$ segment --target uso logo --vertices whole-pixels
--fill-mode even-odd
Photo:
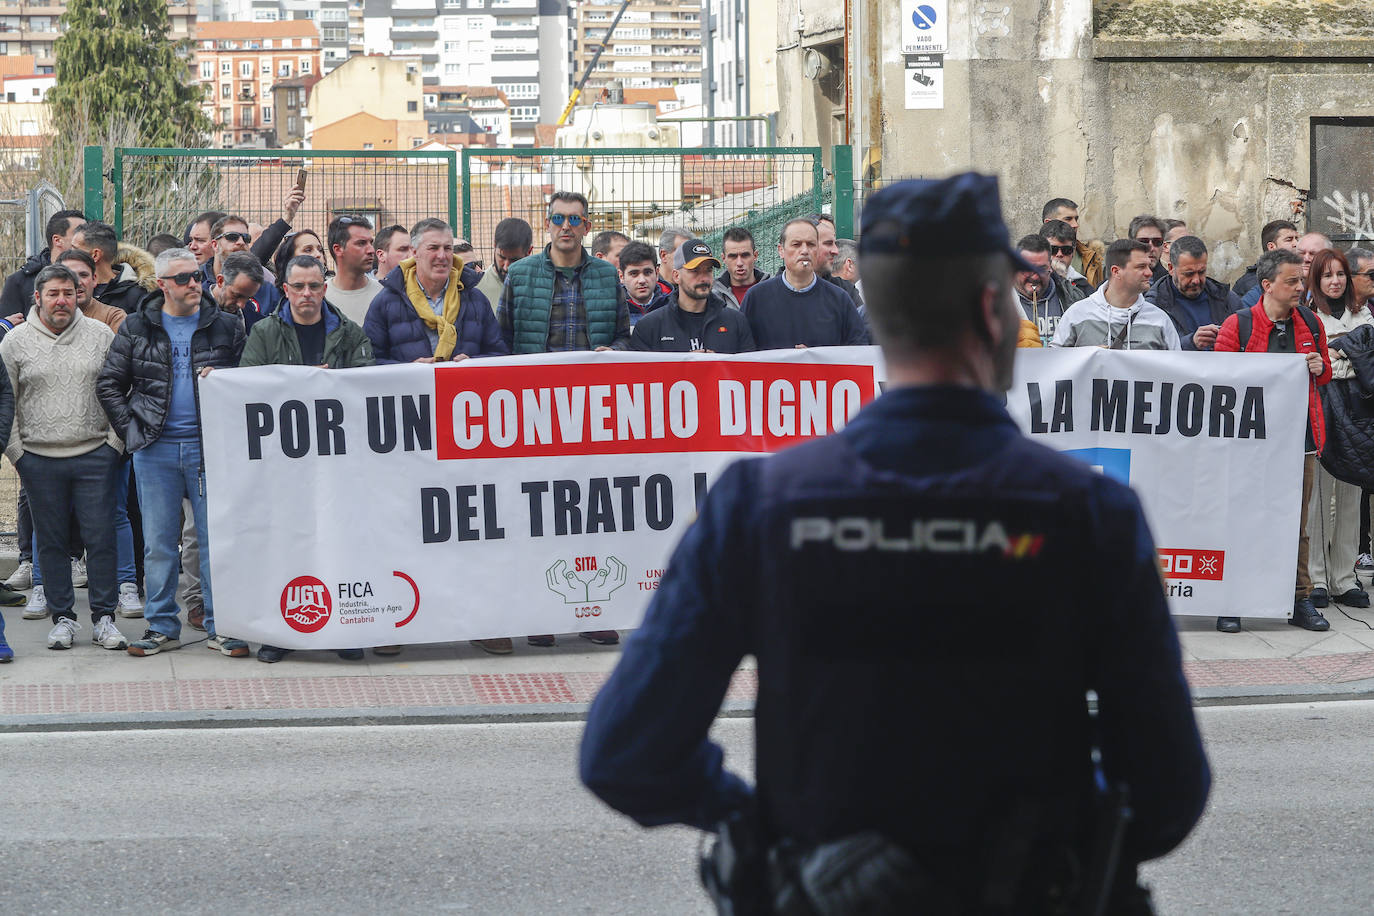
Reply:
[[[315,633],[328,623],[332,613],[332,603],[328,589],[321,580],[310,576],[300,576],[290,581],[283,590],[280,604],[282,616],[288,626],[300,633]]]

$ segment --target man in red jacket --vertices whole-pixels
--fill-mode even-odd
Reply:
[[[1263,292],[1259,302],[1246,311],[1231,314],[1223,323],[1217,335],[1215,351],[1296,353],[1304,355],[1312,379],[1309,383],[1309,421],[1307,425],[1294,606],[1290,624],[1314,631],[1328,631],[1329,623],[1310,601],[1311,581],[1308,570],[1308,545],[1306,515],[1319,454],[1324,442],[1324,416],[1317,386],[1326,384],[1331,379],[1331,367],[1322,323],[1310,310],[1298,304],[1303,288],[1302,259],[1296,254],[1283,248],[1264,253],[1257,264],[1257,274]],[[1233,634],[1241,629],[1239,617],[1218,617],[1217,630]],[[1241,326],[1249,323],[1249,335],[1242,339]]]

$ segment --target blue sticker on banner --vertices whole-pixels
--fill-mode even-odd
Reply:
[[[1131,449],[1097,448],[1072,449],[1063,451],[1063,453],[1087,463],[1106,476],[1123,484],[1130,484]]]

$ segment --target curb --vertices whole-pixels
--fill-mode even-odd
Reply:
[[[502,724],[536,722],[573,722],[585,720],[590,704],[531,704],[523,706],[491,705],[447,707],[398,707],[307,709],[221,710],[188,712],[77,714],[15,716],[0,717],[0,734],[49,732],[152,730],[207,728],[311,727],[479,724]],[[726,700],[716,718],[748,718],[753,716],[753,702]]]
[[[1191,692],[1195,707],[1238,705],[1254,705],[1276,703],[1296,703],[1320,701],[1374,699],[1374,678],[1329,684],[1272,685],[1240,687],[1209,687],[1193,688]]]

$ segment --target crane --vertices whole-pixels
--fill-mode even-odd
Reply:
[[[612,20],[604,38],[591,59],[573,91],[557,122],[557,126],[561,127],[565,125],[590,76],[597,66],[600,58],[605,49],[607,44],[611,39],[620,20],[630,4],[631,0],[622,0],[621,6]]]

